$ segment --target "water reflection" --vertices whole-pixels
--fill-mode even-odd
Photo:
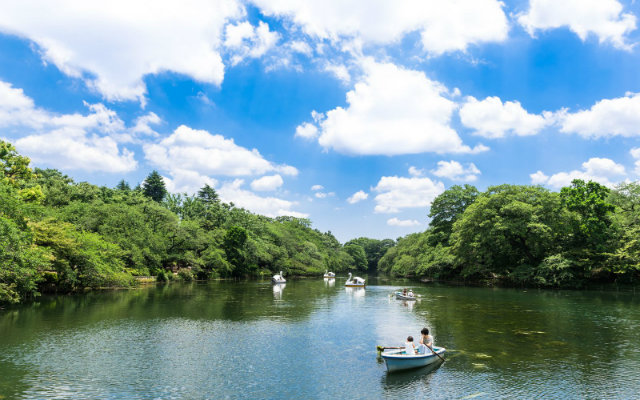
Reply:
[[[345,287],[345,290],[347,294],[355,298],[364,298],[365,294],[365,288],[359,287]]]
[[[286,284],[285,283],[281,283],[279,284],[274,284],[273,287],[273,291],[274,299],[277,300],[282,300],[283,292],[286,286]]]
[[[324,280],[325,286],[330,287],[334,287],[335,285],[335,278],[324,278]]]
[[[432,378],[435,371],[439,369],[445,362],[439,361],[420,368],[403,371],[397,371],[392,373],[388,373],[382,376],[381,382],[385,390],[396,389],[403,389],[420,384],[418,385],[428,384]]]
[[[401,302],[403,306],[407,308],[410,311],[412,311],[416,302],[417,301],[412,301],[402,300]]]

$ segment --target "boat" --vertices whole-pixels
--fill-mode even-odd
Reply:
[[[381,356],[385,362],[388,372],[417,368],[426,366],[435,362],[442,361],[438,355],[442,356],[445,352],[445,348],[441,347],[435,347],[434,345],[433,349],[436,354],[432,353],[431,351],[427,351],[427,354],[407,354],[404,348],[392,350],[388,350],[381,353]]]
[[[279,284],[286,283],[286,279],[283,276],[283,274],[281,270],[280,273],[273,276],[272,279],[272,283],[275,284]]]
[[[324,278],[330,279],[334,279],[335,277],[335,273],[331,272],[328,272],[326,269],[324,276]]]
[[[364,279],[360,277],[356,277],[352,278],[352,273],[349,273],[349,277],[346,282],[345,285],[347,287],[365,287],[365,279]]]
[[[412,293],[414,292],[410,291],[405,294],[405,293],[401,291],[396,291],[395,294],[396,299],[401,300],[413,301],[417,300],[417,297]]]

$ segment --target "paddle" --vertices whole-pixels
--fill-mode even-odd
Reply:
[[[425,343],[424,344],[425,346],[429,348],[432,352],[433,353],[439,357],[443,362],[446,360],[433,350],[433,348]]]
[[[377,351],[381,352],[387,349],[403,349],[406,347],[397,347],[379,346],[379,345],[375,348],[377,348]]]

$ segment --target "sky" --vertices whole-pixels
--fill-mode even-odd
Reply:
[[[309,218],[316,229],[332,232],[343,242],[356,237],[395,238],[427,229],[429,207],[434,198],[452,185],[471,184],[482,190],[495,184],[534,184],[557,190],[575,178],[594,180],[611,187],[620,182],[637,180],[640,174],[640,56],[639,4],[632,0],[450,0],[221,0],[149,1],[117,0],[98,2],[82,0],[9,0],[0,2],[0,138],[10,141],[39,168],[56,168],[78,181],[113,187],[122,179],[136,186],[153,170],[159,171],[171,192],[193,194],[206,183],[214,187],[224,201],[270,217],[285,215]]]

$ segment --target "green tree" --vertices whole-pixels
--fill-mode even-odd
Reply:
[[[159,203],[162,201],[167,194],[166,186],[162,177],[155,169],[148,176],[143,183],[142,187],[144,195]]]
[[[368,266],[367,259],[365,251],[362,246],[355,244],[348,244],[344,246],[344,250],[353,258],[353,266],[356,270],[360,270],[362,271],[366,270]]]
[[[437,242],[447,244],[452,230],[453,225],[462,215],[469,205],[473,203],[479,194],[478,190],[473,186],[466,184],[464,186],[454,185],[435,198],[431,205],[428,217],[432,219],[429,224],[433,233],[432,238]]]
[[[234,267],[235,275],[241,275],[249,271],[246,264],[246,250],[245,246],[248,238],[247,232],[243,227],[233,226],[226,233],[223,240],[223,246],[227,259]]]

